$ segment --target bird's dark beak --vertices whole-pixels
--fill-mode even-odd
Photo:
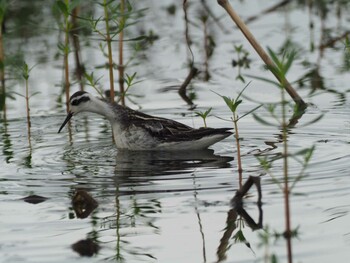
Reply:
[[[73,113],[71,112],[69,112],[66,118],[61,126],[58,131],[59,134],[60,132],[67,123],[73,116]]]

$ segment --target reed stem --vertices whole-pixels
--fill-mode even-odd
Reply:
[[[27,127],[28,143],[31,150],[31,125],[30,114],[29,97],[29,85],[28,80],[29,76],[28,74],[28,78],[25,79],[25,90],[26,88],[25,95],[26,104],[27,122]]]
[[[25,94],[26,106],[27,120],[28,130],[28,134],[30,134],[30,130],[31,124],[30,119],[30,115],[29,98],[29,88],[28,79],[26,79],[25,82],[25,90],[26,88]]]
[[[72,26],[71,37],[73,42],[75,59],[76,65],[76,76],[79,82],[81,91],[84,91],[84,85],[83,76],[85,72],[84,67],[82,64],[81,59],[79,35],[79,27],[77,22],[77,18],[79,15],[79,7],[74,7],[73,12],[71,20]]]
[[[282,97],[282,126],[283,132],[282,130],[283,136],[283,161],[284,183],[284,190],[285,216],[285,236],[287,243],[287,249],[288,263],[292,263],[292,253],[291,232],[291,217],[290,213],[289,190],[289,184],[288,161],[288,140],[287,142],[288,134],[288,125],[286,119],[286,105],[284,89],[282,88],[281,87]]]
[[[276,69],[276,65],[274,63],[258,42],[243,21],[239,16],[234,10],[228,0],[217,0],[219,5],[221,5],[230,16],[237,26],[241,31],[255,50],[277,79],[286,90],[291,97],[294,101],[300,108],[304,109],[308,106],[294,89],[285,77],[276,73],[277,71],[271,69]]]
[[[4,67],[5,69],[4,61],[4,57],[5,57],[4,53],[3,42],[3,24],[4,22],[3,17],[0,24],[0,99],[1,99],[0,103],[0,107],[4,112],[4,116],[6,119],[6,106],[5,102],[6,98],[5,79],[5,72]]]
[[[119,84],[121,100],[121,103],[124,107],[125,105],[125,100],[124,81],[124,73],[123,54],[123,41],[124,33],[125,19],[124,14],[125,4],[125,0],[121,0],[120,5],[120,12],[121,14],[120,25],[122,28],[119,34],[119,63],[118,67],[119,75]]]
[[[239,138],[238,123],[237,125],[238,120],[237,116],[234,112],[233,115],[233,120],[235,131],[235,136],[234,136],[236,141],[237,153],[238,172],[239,174],[239,182],[240,190],[242,187],[242,174],[243,170],[242,165],[241,158],[240,143]]]
[[[69,63],[68,59],[69,51],[69,31],[70,25],[69,18],[67,15],[65,18],[65,32],[64,59],[64,65],[65,81],[65,85],[66,105],[66,110],[68,114],[70,110],[70,105],[69,101],[70,97],[70,90],[69,71]],[[67,6],[69,5],[69,0],[67,0],[65,1]]]
[[[104,12],[105,18],[106,32],[105,41],[107,42],[108,54],[109,77],[110,83],[110,98],[111,102],[114,102],[115,93],[114,90],[114,78],[113,67],[112,50],[111,43],[112,45],[112,40],[110,34],[109,18],[108,9],[108,5],[107,0],[104,0]]]

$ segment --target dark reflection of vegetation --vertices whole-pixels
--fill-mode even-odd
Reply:
[[[155,258],[151,253],[147,251],[143,251],[139,249],[131,248],[126,241],[123,240],[123,236],[120,231],[124,228],[135,228],[141,225],[151,228],[153,232],[158,233],[158,227],[153,224],[153,219],[149,216],[157,213],[161,213],[161,207],[160,203],[157,199],[145,200],[141,202],[137,201],[136,195],[130,197],[132,198],[131,207],[122,207],[122,203],[120,201],[119,186],[115,186],[117,187],[116,191],[115,204],[116,210],[115,214],[104,218],[103,223],[104,228],[115,229],[116,232],[115,237],[116,237],[115,244],[115,254],[107,259],[111,259],[119,261],[125,260],[125,254],[129,254],[146,258],[150,258],[155,259]]]
[[[254,177],[250,176],[240,189],[236,191],[236,195],[232,198],[231,203],[232,209],[229,210],[227,217],[226,223],[226,227],[220,242],[217,252],[218,262],[224,261],[226,258],[226,254],[230,247],[231,247],[230,242],[231,236],[235,243],[244,243],[250,250],[251,248],[249,241],[245,238],[243,230],[244,222],[253,230],[261,229],[263,224],[262,197],[262,193],[260,183],[260,177]],[[243,198],[248,192],[253,185],[255,185],[257,190],[258,196],[257,204],[259,215],[258,222],[255,222],[243,207]],[[234,232],[238,228],[235,234]]]
[[[5,157],[5,159],[6,163],[10,163],[11,159],[13,159],[14,155],[13,155],[14,153],[12,147],[12,143],[10,137],[10,135],[7,130],[8,123],[7,122],[3,122],[0,118],[0,123],[3,123],[3,129],[0,129],[0,134],[2,134],[3,148],[2,152]]]
[[[5,100],[6,100],[5,79],[5,70],[4,72],[5,65],[4,60],[5,62],[4,45],[3,41],[4,27],[5,17],[7,6],[7,2],[6,0],[2,0],[1,2],[0,0],[0,111],[4,111],[4,115],[6,116]]]

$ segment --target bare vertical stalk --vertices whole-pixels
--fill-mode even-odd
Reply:
[[[284,191],[285,213],[285,236],[287,243],[287,249],[288,263],[292,263],[292,254],[291,231],[291,222],[290,213],[289,192],[289,185],[288,162],[288,141],[287,143],[288,131],[287,132],[288,125],[286,119],[286,111],[285,104],[286,106],[284,90],[285,89],[281,88],[282,96],[282,112],[283,146],[283,161],[284,183]]]
[[[69,97],[70,99],[70,90],[69,71],[69,63],[68,59],[69,51],[69,31],[70,27],[69,16],[65,16],[65,36],[64,55],[64,68],[65,78],[65,82],[64,87],[65,85],[66,103],[66,110],[68,114],[70,110]],[[67,7],[69,4],[69,0],[66,0],[65,3]]]
[[[31,125],[30,116],[29,97],[29,89],[28,78],[26,78],[25,83],[25,95],[26,105],[27,121],[28,131],[28,135],[30,135],[30,129]]]
[[[208,27],[207,23],[208,17],[207,18],[205,14],[203,15],[204,35],[204,43],[205,59],[205,63],[204,61],[205,67],[205,80],[208,81],[210,77],[209,70],[209,58],[210,54],[209,47],[209,43],[208,38],[209,40],[208,31]]]
[[[6,7],[4,6],[1,7],[2,10],[1,10],[3,14],[0,18],[0,100],[1,98],[0,104],[0,108],[2,108],[4,112],[4,117],[6,121],[6,104],[5,102],[6,98],[5,79],[5,69],[4,71],[5,66],[4,62],[5,58],[3,44],[3,34],[4,16]]]
[[[108,9],[108,5],[107,0],[104,0],[104,13],[105,17],[106,33],[105,39],[107,43],[108,53],[109,74],[110,86],[110,98],[111,102],[114,102],[115,93],[114,90],[114,77],[113,68],[112,49],[111,45],[112,43],[112,39],[110,35],[109,18]]]
[[[30,114],[29,97],[29,85],[28,81],[29,75],[27,75],[27,77],[25,79],[25,90],[26,88],[25,95],[26,104],[27,122],[27,126],[28,140],[29,146],[31,149],[31,125]]]
[[[121,235],[120,231],[121,225],[120,223],[121,209],[119,197],[119,186],[117,186],[116,193],[116,200],[115,198],[116,204],[116,240],[116,253],[115,257],[118,261],[122,259],[123,259],[121,255]]]
[[[124,73],[123,54],[123,40],[124,34],[125,18],[124,14],[125,4],[125,0],[121,0],[120,3],[120,12],[121,16],[120,23],[121,30],[119,34],[119,63],[118,67],[119,75],[119,84],[121,100],[121,103],[124,107],[125,105],[125,100],[124,81]]]
[[[234,10],[230,4],[228,0],[217,0],[219,5],[223,7],[233,20],[255,50],[261,58],[281,84],[286,90],[291,97],[300,108],[305,109],[307,105],[294,89],[285,77],[276,73],[275,68],[276,70],[276,66],[268,55],[257,41],[243,21]]]
[[[239,139],[238,124],[237,126],[238,119],[236,114],[234,112],[233,114],[233,120],[235,131],[235,136],[234,136],[236,141],[237,153],[238,172],[239,174],[239,182],[240,190],[242,187],[242,174],[243,170],[241,160],[240,143]]]
[[[198,71],[198,69],[194,67],[194,57],[193,53],[191,49],[191,44],[192,42],[189,35],[189,28],[188,26],[189,22],[187,14],[187,9],[188,5],[187,4],[187,0],[183,0],[183,6],[185,25],[185,37],[187,46],[189,51],[191,55],[190,68],[188,75],[183,83],[180,87],[178,91],[178,92],[181,97],[186,103],[192,107],[194,106],[193,101],[187,96],[186,91],[187,87],[191,81],[196,75]]]
[[[71,37],[73,42],[75,59],[76,65],[76,76],[79,82],[80,86],[80,90],[83,91],[84,89],[83,74],[84,76],[84,67],[81,62],[80,46],[79,37],[79,30],[77,22],[77,18],[79,14],[79,7],[74,7],[73,12],[71,20],[72,28],[71,33]]]

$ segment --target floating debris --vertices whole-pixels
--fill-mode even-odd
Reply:
[[[72,199],[72,203],[74,211],[77,217],[82,219],[88,217],[98,205],[97,201],[87,192],[84,190],[77,190],[74,195]]]
[[[21,199],[22,200],[23,200],[28,203],[34,204],[38,204],[43,202],[47,200],[48,198],[36,195],[30,195]]]
[[[73,250],[79,254],[81,256],[91,257],[95,254],[97,254],[100,249],[100,246],[91,239],[88,238],[88,239],[81,240],[75,243],[71,246]]]

